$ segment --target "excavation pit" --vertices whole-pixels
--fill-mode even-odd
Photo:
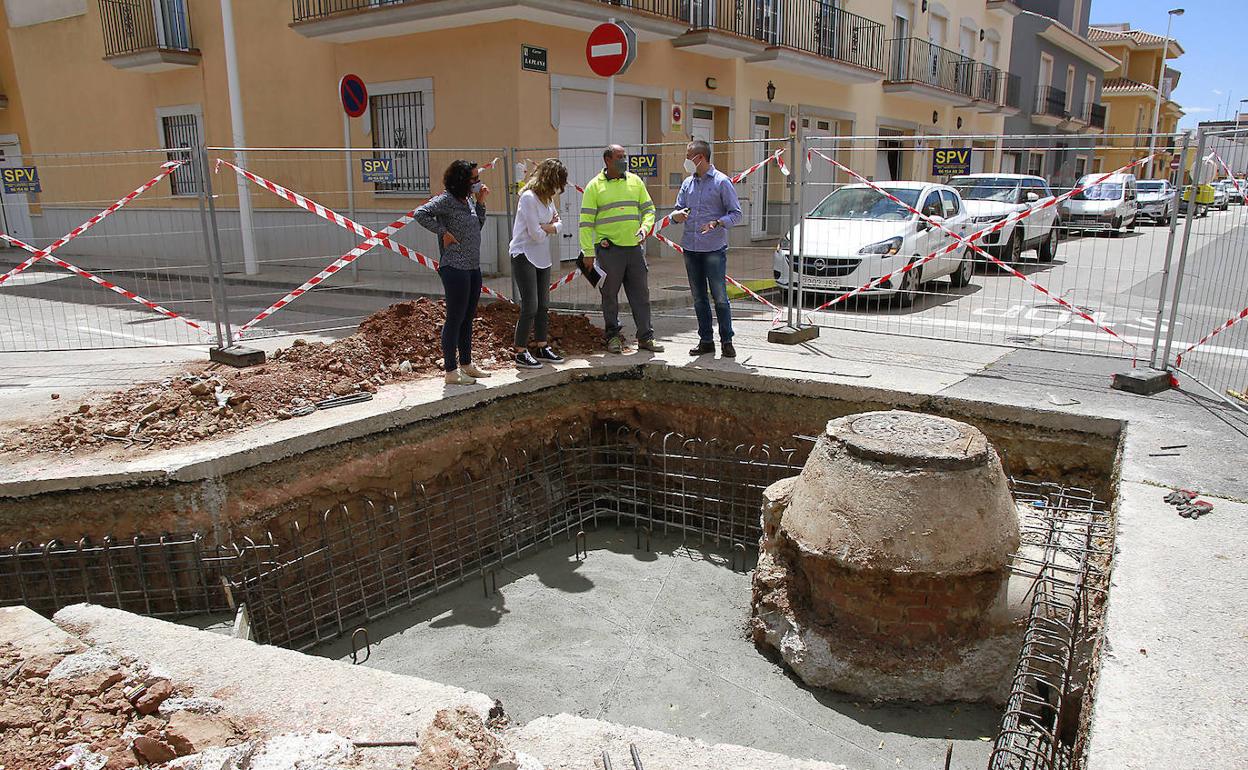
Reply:
[[[1096,625],[1062,615],[1088,598],[1082,584],[1102,581],[1106,565],[1070,559],[1069,539],[1104,547],[1119,434],[1116,425],[937,399],[899,403],[883,393],[755,378],[709,380],[660,367],[641,367],[488,398],[367,435],[197,482],[54,493],[22,500],[27,542],[0,558],[0,598],[47,612],[83,600],[169,618],[232,616],[243,604],[256,641],[348,659],[353,639],[365,664],[471,688],[498,698],[519,721],[558,710],[862,768],[939,765],[954,740],[953,767],[1007,767],[1017,752],[1051,753],[1056,742],[1034,727],[1061,714],[1078,721]],[[1022,503],[1022,543],[1008,565],[1023,577],[1018,606],[1044,605],[1044,617],[1019,617],[1018,634],[1067,634],[1080,653],[1054,671],[1014,649],[1001,681],[1004,702],[923,705],[876,703],[870,693],[850,697],[803,684],[755,646],[748,627],[765,489],[800,472],[828,419],[894,407],[953,416],[972,424],[1000,451],[1014,501]],[[181,534],[134,537],[119,524],[156,521]],[[17,532],[16,504],[2,503],[0,525]],[[56,515],[90,501],[76,521]]]

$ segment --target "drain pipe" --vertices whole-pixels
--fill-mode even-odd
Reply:
[[[245,152],[238,148],[246,147],[244,119],[239,78],[232,4],[232,0],[221,0],[221,11],[232,137],[232,143],[235,149],[235,164],[241,168],[246,168]],[[253,211],[248,182],[242,175],[236,175],[244,265],[246,275],[255,275],[260,273],[257,257],[253,223]]]

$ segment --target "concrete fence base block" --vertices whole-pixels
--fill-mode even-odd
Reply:
[[[1111,388],[1139,395],[1154,395],[1172,388],[1171,373],[1166,370],[1158,370],[1147,368],[1134,368],[1129,371],[1113,374]]]
[[[787,326],[769,330],[767,340],[770,343],[794,345],[809,341],[819,336],[819,327],[811,325],[797,328]]]
[[[251,348],[239,345],[235,345],[223,348],[214,347],[209,350],[209,357],[211,361],[228,365],[237,368],[245,368],[260,365],[265,362],[265,353],[261,350]]]

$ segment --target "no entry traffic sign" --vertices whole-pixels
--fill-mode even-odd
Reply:
[[[586,45],[586,59],[592,71],[602,77],[610,77],[625,72],[636,58],[636,34],[626,22],[615,21],[601,24],[594,28],[588,37]]]
[[[353,74],[347,74],[341,78],[339,88],[340,96],[344,110],[349,117],[355,118],[363,115],[368,105],[368,96],[367,89],[361,78]]]

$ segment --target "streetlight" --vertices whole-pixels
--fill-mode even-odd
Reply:
[[[1147,165],[1147,177],[1152,179],[1153,173],[1154,156],[1156,149],[1156,139],[1159,126],[1161,92],[1168,54],[1171,27],[1174,17],[1183,15],[1185,11],[1182,7],[1168,10],[1168,19],[1167,28],[1156,88],[1153,123],[1149,149],[1150,155]]]

